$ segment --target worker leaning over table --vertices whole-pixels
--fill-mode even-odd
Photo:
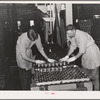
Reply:
[[[32,63],[35,63],[40,64],[45,62],[41,60],[35,60],[32,54],[31,46],[32,47],[33,45],[37,45],[36,46],[38,50],[42,55],[48,62],[54,62],[55,60],[48,58],[44,51],[41,41],[40,35],[36,32],[36,27],[30,27],[27,32],[21,34],[18,38],[16,46],[16,58],[19,69],[19,74],[21,82],[22,89],[25,90],[30,90],[31,78],[31,73]]]
[[[70,25],[67,26],[66,29],[67,42],[71,41],[69,42],[71,43],[69,49],[70,47],[69,51],[67,55],[61,59],[59,60],[63,61],[67,61],[69,63],[74,61],[80,57],[82,56],[81,61],[82,64],[81,64],[83,68],[82,69],[90,76],[93,81],[94,90],[97,91],[99,91],[99,74],[100,58],[100,53],[99,49],[95,43],[95,42],[91,36],[87,33],[82,31],[75,28],[75,26],[74,26],[70,24]],[[70,56],[78,46],[79,50],[79,51],[74,57],[70,57]]]

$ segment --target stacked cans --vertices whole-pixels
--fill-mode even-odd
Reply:
[[[35,70],[39,71],[44,72],[57,71],[62,70],[63,66],[69,65],[66,63],[68,62],[62,61],[64,62],[60,62],[48,63],[39,64],[35,65]]]
[[[48,82],[48,85],[50,82],[50,84],[54,84],[64,82],[71,82],[86,81],[87,80],[87,76],[78,66],[70,65],[67,67],[62,69],[62,71],[58,71],[44,72],[39,72],[41,73],[37,72],[36,74],[36,78],[35,79],[37,83],[42,83],[47,84],[44,82]]]
[[[45,62],[47,63],[37,64],[33,64],[33,66],[35,69],[35,71],[44,72],[58,71],[62,71],[63,66],[65,66],[69,64],[65,61],[62,62],[58,60],[61,58],[57,56],[56,53],[52,52],[50,53],[49,53],[48,57],[56,60],[57,61],[53,63]]]

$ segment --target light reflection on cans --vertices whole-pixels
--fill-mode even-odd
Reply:
[[[56,66],[58,66],[58,63],[56,63]]]
[[[52,72],[53,71],[56,69],[52,68]]]
[[[44,68],[44,72],[46,72],[46,68]]]
[[[63,65],[66,65],[66,62],[64,60]]]
[[[41,67],[45,66],[43,65],[45,64],[41,64]]]
[[[40,67],[40,64],[38,64],[38,67]]]
[[[47,67],[47,64],[45,64],[45,67]]]
[[[49,71],[47,72],[50,72],[50,68],[46,69]]]
[[[56,66],[55,71],[58,71],[58,68]]]
[[[48,66],[51,67],[51,63],[49,63]]]
[[[62,66],[62,62],[60,62],[60,66]]]
[[[55,65],[53,62],[52,64],[53,68]]]

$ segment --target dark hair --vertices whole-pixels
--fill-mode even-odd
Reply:
[[[28,28],[27,35],[30,40],[30,36],[31,37],[35,39],[39,38],[38,37],[38,34],[36,30],[36,27],[34,26],[32,26]]]
[[[70,24],[67,26],[66,27],[66,31],[76,29],[74,25]]]

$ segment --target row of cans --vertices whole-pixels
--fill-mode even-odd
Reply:
[[[68,64],[66,61],[62,61],[64,62],[60,62],[48,63],[36,64],[36,67],[53,67],[64,66]]]
[[[50,68],[36,68],[35,71],[38,72],[49,72],[58,71],[62,71],[64,69],[61,67],[52,68],[54,67]]]

